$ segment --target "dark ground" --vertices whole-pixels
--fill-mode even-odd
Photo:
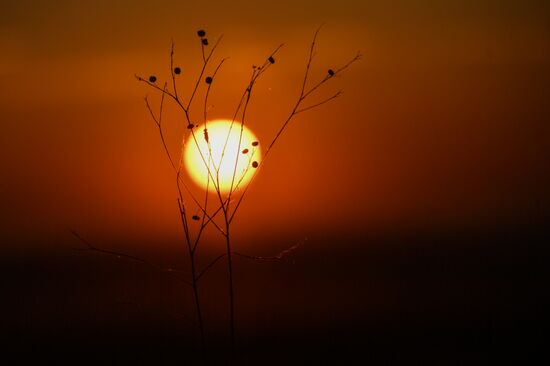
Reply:
[[[532,364],[535,353],[544,352],[544,339],[547,329],[542,323],[547,289],[546,232],[543,228],[514,230],[508,228],[489,232],[414,233],[366,235],[336,239],[312,238],[295,252],[291,261],[280,263],[236,260],[237,364],[335,364],[339,363],[366,364],[470,365],[499,363],[503,360]],[[20,361],[33,356],[72,363],[125,364],[197,364],[201,360],[189,291],[171,277],[146,268],[141,264],[89,252],[61,251],[47,256],[14,256],[2,258],[0,283],[2,292],[1,339],[5,357],[14,357]],[[210,364],[224,364],[227,360],[227,305],[224,263],[206,278],[201,290],[207,331],[206,349],[202,353]]]

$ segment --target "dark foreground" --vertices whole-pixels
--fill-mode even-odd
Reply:
[[[292,260],[284,263],[236,261],[237,348],[235,353],[229,352],[227,337],[226,289],[223,263],[205,280],[202,290],[207,337],[205,347],[200,348],[189,291],[173,279],[132,263],[91,253],[69,252],[47,257],[2,258],[1,339],[4,357],[23,361],[34,357],[58,363],[133,364],[247,364],[255,365],[288,364],[360,364],[476,365],[493,364],[503,361],[534,362],[534,355],[542,351],[545,329],[541,322],[544,311],[547,268],[545,231],[538,229],[491,232],[406,233],[398,235],[367,235],[336,239],[313,238],[295,253]]]

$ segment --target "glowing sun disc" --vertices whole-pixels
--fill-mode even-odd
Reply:
[[[207,122],[206,126],[207,134],[205,134],[205,125],[195,129],[185,142],[184,149],[184,164],[190,176],[195,183],[204,189],[214,191],[219,181],[219,188],[221,192],[226,193],[232,189],[244,187],[250,180],[254,174],[261,157],[261,153],[256,136],[244,125],[241,138],[241,123],[237,121],[232,123],[228,120],[215,120]],[[208,142],[205,140],[208,135]]]

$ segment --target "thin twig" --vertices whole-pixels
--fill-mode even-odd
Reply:
[[[317,107],[329,102],[330,101],[342,95],[342,91],[339,91],[330,97],[322,101],[307,107],[302,108],[295,111],[295,115]]]
[[[263,261],[280,261],[284,260],[307,240],[307,238],[305,238],[297,243],[273,256],[255,256],[238,252],[232,252],[232,254],[246,259],[256,260]],[[218,256],[214,259],[198,274],[197,279],[198,280],[210,270],[216,263],[227,255],[227,253],[223,253]]]
[[[169,96],[185,111],[186,111],[186,109],[178,97],[168,91],[161,88],[157,85],[136,74],[134,75],[138,81],[143,82],[152,87],[162,92],[162,93],[166,93]]]
[[[188,192],[197,206],[198,206],[200,210],[201,208],[202,214],[206,215],[209,220],[218,230],[221,234],[225,236],[226,235],[223,229],[213,220],[214,216],[213,215],[209,215],[200,204],[196,198],[192,195],[190,190],[189,188],[181,178],[179,173],[178,171],[177,182],[177,186],[180,197],[183,197],[183,193],[181,191],[180,182]],[[220,211],[218,210],[217,209],[216,213]]]
[[[204,123],[206,124],[208,119],[207,118],[207,103],[210,92],[212,86],[211,82],[208,86],[207,91],[205,96],[204,109]],[[223,64],[228,58],[223,58],[219,63],[218,65],[211,76],[214,83],[215,79],[216,75]]]
[[[163,108],[165,93],[162,93],[161,98],[160,106],[160,110],[158,120],[155,116],[150,105],[147,97],[145,97],[146,108],[148,109],[152,118],[156,124],[159,131],[160,136],[163,147],[171,165],[174,170],[176,170],[176,168],[171,155],[167,146],[164,136],[162,128],[162,120]],[[164,87],[164,91],[167,85],[165,82]]]
[[[339,75],[350,66],[355,62],[361,59],[362,55],[359,51],[356,55],[345,64],[339,68],[335,70],[333,70],[333,74],[328,74],[320,81],[313,87],[307,92],[303,94],[302,99],[305,99],[327,81]]]
[[[177,91],[177,87],[176,83],[174,65],[174,43],[173,38],[171,42],[170,61],[170,70],[172,81],[175,99],[179,100]]]
[[[207,59],[203,59],[203,66],[198,77],[191,95],[188,102],[187,107],[185,110],[189,110],[192,102],[199,86],[209,61],[220,42],[223,37],[223,35],[221,35],[213,46],[210,52],[206,58]],[[201,41],[202,48],[204,49],[204,44],[203,46]]]
[[[309,74],[311,64],[313,59],[315,46],[319,31],[320,31],[323,26],[323,24],[321,24],[317,29],[314,34],[313,39],[310,46],[310,50],[305,72],[301,89],[300,96],[301,98],[304,94]]]
[[[74,250],[84,251],[82,250],[92,251],[109,255],[115,256],[118,258],[124,258],[138,262],[146,265],[160,272],[166,273],[170,273],[174,275],[178,272],[182,272],[179,270],[175,270],[171,268],[164,268],[154,263],[139,257],[120,252],[103,249],[95,246],[81,236],[74,230],[70,230],[74,237],[86,245],[87,248],[74,248]],[[188,285],[191,286],[191,282],[188,281],[178,276],[174,276],[179,280]]]
[[[268,61],[270,57],[274,57],[285,44],[281,44],[269,55],[261,66],[254,69],[251,78],[240,99],[234,114],[227,134],[219,164],[218,169],[218,173],[223,160],[225,154],[224,153],[227,147],[228,142],[229,138],[233,125],[236,120],[238,114],[249,94],[260,76],[264,73],[271,63]]]
[[[285,44],[280,44],[265,60],[261,66],[254,70],[249,85],[246,89],[244,93],[245,99],[243,107],[242,107],[241,124],[237,149],[237,155],[235,161],[232,177],[230,189],[228,194],[227,205],[227,210],[229,210],[229,205],[233,191],[237,168],[240,155],[241,148],[242,142],[242,137],[244,129],[246,117],[246,113],[251,99],[252,93],[253,88],[261,75],[266,72],[269,67],[273,64],[274,57]],[[229,131],[230,131],[235,119],[235,117],[231,123]],[[226,143],[227,145],[227,138]]]

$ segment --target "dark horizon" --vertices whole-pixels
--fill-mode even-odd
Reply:
[[[544,263],[548,233],[546,227],[525,230],[505,229],[490,232],[466,231],[431,233],[409,232],[311,238],[284,261],[259,261],[240,258],[235,260],[237,347],[240,361],[255,364],[255,357],[274,356],[265,363],[274,364],[290,359],[300,362],[352,359],[382,363],[417,362],[455,364],[486,364],[507,353],[516,354],[510,347],[532,352],[537,348],[536,334],[542,334],[543,294],[538,292],[548,271]],[[58,251],[49,258],[42,256],[2,259],[2,267],[10,276],[3,276],[4,311],[2,343],[23,356],[33,350],[66,362],[92,348],[91,360],[107,358],[120,361],[169,362],[187,358],[201,360],[190,290],[171,276],[134,261],[94,252],[70,250],[70,246],[83,248],[77,239],[67,241],[66,251]],[[206,359],[217,364],[228,355],[227,290],[225,280],[226,263],[221,262],[205,278],[201,290],[206,322]],[[130,252],[169,266],[174,258],[174,251],[153,251],[142,247]],[[516,334],[530,334],[521,341]],[[178,269],[189,269],[182,262]]]

